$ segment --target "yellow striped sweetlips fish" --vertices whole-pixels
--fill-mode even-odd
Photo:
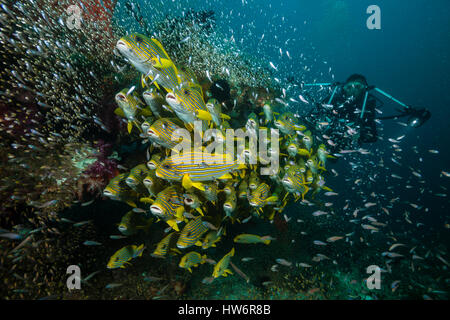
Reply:
[[[180,195],[176,187],[177,186],[169,186],[162,191],[158,193],[154,202],[150,207],[150,211],[156,216],[162,219],[171,227],[178,232],[179,230],[177,223],[183,220],[183,211],[184,213],[183,199]]]
[[[206,233],[209,229],[202,221],[201,217],[197,217],[186,224],[181,232],[177,242],[177,247],[181,249],[185,249],[193,245],[202,246],[202,242],[200,240],[204,233]]]
[[[274,122],[275,127],[279,129],[283,134],[290,135],[294,134],[297,131],[302,131],[306,129],[306,127],[302,125],[295,123],[295,118],[293,114],[289,112],[285,113],[284,113],[277,118]]]
[[[110,259],[107,265],[107,269],[123,268],[127,265],[131,264],[129,261],[134,258],[142,256],[142,253],[145,248],[143,243],[142,245],[138,246],[136,245],[132,245],[126,246],[117,251]]]
[[[282,184],[287,192],[296,194],[296,196],[301,195],[303,199],[305,194],[309,191],[309,187],[306,185],[311,182],[307,182],[303,173],[298,165],[290,166],[282,180]]]
[[[141,114],[142,115],[147,116],[151,115],[150,110],[145,109],[146,107],[137,95],[133,91],[129,93],[131,89],[126,88],[121,91],[115,96],[115,100],[119,107],[114,112],[118,115],[126,118],[128,122],[128,133],[132,133],[131,132],[132,127],[134,123],[140,130],[140,126],[137,123],[137,116]]]
[[[265,183],[261,183],[257,188],[250,193],[250,191],[248,197],[248,198],[250,206],[260,209],[270,202],[273,202],[278,200],[277,196],[269,196],[270,191],[270,187]]]
[[[146,176],[143,181],[144,186],[146,187],[148,192],[150,196],[156,197],[156,196],[159,192],[163,190],[163,184],[161,180],[156,177],[155,170],[149,170]]]
[[[189,82],[185,82],[173,90],[173,92],[169,92],[166,96],[166,100],[171,108],[182,121],[186,123],[192,123],[197,120],[212,120],[212,117],[207,108],[203,96],[203,92],[201,86],[197,84]]]
[[[232,257],[234,256],[235,250],[233,247],[230,252],[225,255],[224,256],[214,267],[213,273],[212,277],[217,278],[221,276],[227,277],[229,273],[230,274],[233,274],[231,270],[229,269],[228,268],[231,258]]]
[[[182,139],[182,136],[176,141],[172,141],[172,136],[175,131],[181,128],[181,124],[178,119],[166,118],[162,118],[155,121],[148,129],[146,133],[149,140],[155,144],[162,146],[165,148],[171,149],[177,145]]]
[[[149,38],[141,34],[135,33],[123,37],[119,39],[116,45],[117,50],[139,71],[142,73],[142,81],[144,86],[147,78],[154,82],[157,87],[162,86],[168,91],[173,90],[180,82],[177,69],[173,62],[159,41],[154,38]]]
[[[166,254],[168,253],[172,254],[181,253],[178,249],[175,248],[176,241],[179,234],[180,233],[178,233],[174,231],[167,235],[157,244],[156,248],[152,254],[151,255],[152,257],[159,258],[165,258]]]
[[[136,192],[125,182],[128,176],[128,173],[122,173],[110,180],[107,186],[103,191],[103,195],[113,200],[123,201],[132,206],[136,208],[136,204],[133,202],[136,200],[137,196]]]
[[[144,193],[145,191],[145,186],[143,182],[144,179],[150,171],[145,164],[140,164],[131,169],[129,174],[125,181],[128,186],[138,193]]]
[[[167,180],[173,180],[178,181],[182,180],[182,184],[185,189],[189,189],[194,187],[200,190],[205,191],[204,185],[199,181],[209,181],[217,179],[229,179],[233,177],[229,173],[233,171],[246,168],[244,164],[240,164],[237,160],[233,160],[230,154],[212,154],[190,150],[166,158],[156,170],[157,177]]]

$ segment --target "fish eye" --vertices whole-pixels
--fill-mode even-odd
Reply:
[[[169,169],[171,168],[170,165],[166,164],[162,166],[164,167],[163,168],[168,170]]]
[[[139,41],[139,43],[143,41],[143,40],[140,36],[136,36],[136,38],[135,38],[138,43]]]

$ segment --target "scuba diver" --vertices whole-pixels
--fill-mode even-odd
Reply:
[[[376,122],[381,120],[396,119],[403,117],[409,117],[408,121],[408,125],[414,127],[418,127],[422,125],[431,117],[431,113],[426,109],[417,109],[403,103],[375,86],[369,86],[365,77],[359,74],[353,74],[347,79],[345,83],[326,83],[304,84],[303,87],[311,87],[316,86],[332,88],[332,93],[319,103],[315,103],[310,113],[305,119],[315,130],[315,135],[321,139],[326,139],[332,152],[336,152],[347,149],[359,149],[363,143],[375,143],[378,139],[378,135],[376,126]],[[371,93],[372,90],[377,92],[400,105],[403,109],[396,109],[399,114],[383,117],[376,117],[377,108],[383,106],[383,102]]]

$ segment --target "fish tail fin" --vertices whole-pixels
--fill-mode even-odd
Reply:
[[[144,244],[141,244],[140,246],[136,248],[136,253],[137,253],[136,257],[141,257],[145,248]]]
[[[272,238],[269,236],[265,236],[261,237],[261,240],[263,240],[263,242],[265,245],[269,245],[271,242]]]

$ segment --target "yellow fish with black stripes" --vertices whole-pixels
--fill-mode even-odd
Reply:
[[[126,265],[130,265],[131,263],[129,261],[134,258],[142,256],[142,254],[145,248],[143,244],[139,246],[133,245],[126,246],[120,249],[112,256],[107,264],[107,268],[110,269],[121,268],[125,268]]]
[[[233,160],[229,154],[210,154],[200,151],[189,150],[182,153],[176,154],[166,158],[156,170],[156,175],[160,178],[167,180],[182,181],[183,188],[188,189],[194,187],[203,191],[206,190],[201,182],[205,181],[209,181],[217,179],[232,179],[230,172],[247,168],[237,160]]]
[[[157,258],[165,258],[165,257],[168,253],[170,254],[174,254],[181,253],[175,246],[179,233],[174,231],[164,237],[157,245],[151,256]]]
[[[183,213],[184,212],[183,199],[177,187],[175,186],[169,186],[162,191],[158,193],[155,200],[150,207],[150,211],[156,216],[163,220],[171,227],[175,230],[179,232],[178,223],[184,220]]]
[[[181,142],[182,137],[174,141],[172,137],[175,131],[181,128],[181,124],[178,119],[170,118],[162,118],[157,120],[152,124],[151,124],[146,133],[147,138],[152,142],[157,145],[161,146],[165,148],[170,149],[174,148],[177,144]]]
[[[134,91],[130,93],[129,92],[131,89],[126,88],[121,91],[115,96],[115,100],[119,107],[115,111],[116,114],[126,118],[128,122],[128,133],[132,133],[131,132],[133,125],[137,126],[140,131],[141,129],[140,125],[137,121],[138,115],[148,116],[152,115],[151,111],[146,109],[146,107]]]
[[[189,82],[185,82],[166,95],[166,101],[178,117],[185,123],[190,124],[197,120],[206,120],[211,121],[212,117],[207,108],[204,100],[202,87],[197,84]]]
[[[284,176],[282,180],[282,183],[285,189],[289,193],[294,193],[297,197],[301,195],[302,199],[304,199],[304,197],[309,190],[308,184],[311,184],[306,179],[304,174],[301,169],[298,165],[294,165],[289,167]]]
[[[134,33],[120,38],[116,45],[117,50],[140,72],[142,73],[142,81],[143,87],[151,85],[147,81],[148,78],[159,90],[161,85],[169,92],[179,85],[180,81],[177,68],[159,41],[154,38],[149,38],[141,34]]]
[[[206,233],[209,229],[202,220],[201,217],[198,217],[189,221],[184,227],[178,239],[177,244],[178,249],[185,249],[194,245],[200,246],[203,244],[200,240],[204,233]]]
[[[179,265],[180,268],[186,269],[190,272],[192,273],[192,269],[191,268],[199,266],[199,265],[204,263],[208,260],[206,255],[202,255],[197,252],[193,251],[184,255],[181,259]]]
[[[121,201],[125,202],[131,206],[136,207],[135,201],[137,200],[137,193],[127,185],[126,181],[125,181],[128,176],[128,173],[122,173],[111,179],[106,187],[103,192],[103,195],[113,200]]]
[[[232,256],[233,258],[236,249],[232,248],[231,251],[226,254],[214,267],[214,268],[212,276],[215,278],[217,278],[221,276],[227,277],[229,273],[230,274],[234,274],[233,273],[228,267]]]
[[[248,195],[248,199],[250,206],[251,206],[261,211],[262,211],[262,207],[263,207],[267,204],[273,203],[277,201],[278,201],[278,197],[276,195],[270,196],[269,197],[270,190],[270,186],[265,183],[261,183],[256,189],[251,192],[249,190]]]

